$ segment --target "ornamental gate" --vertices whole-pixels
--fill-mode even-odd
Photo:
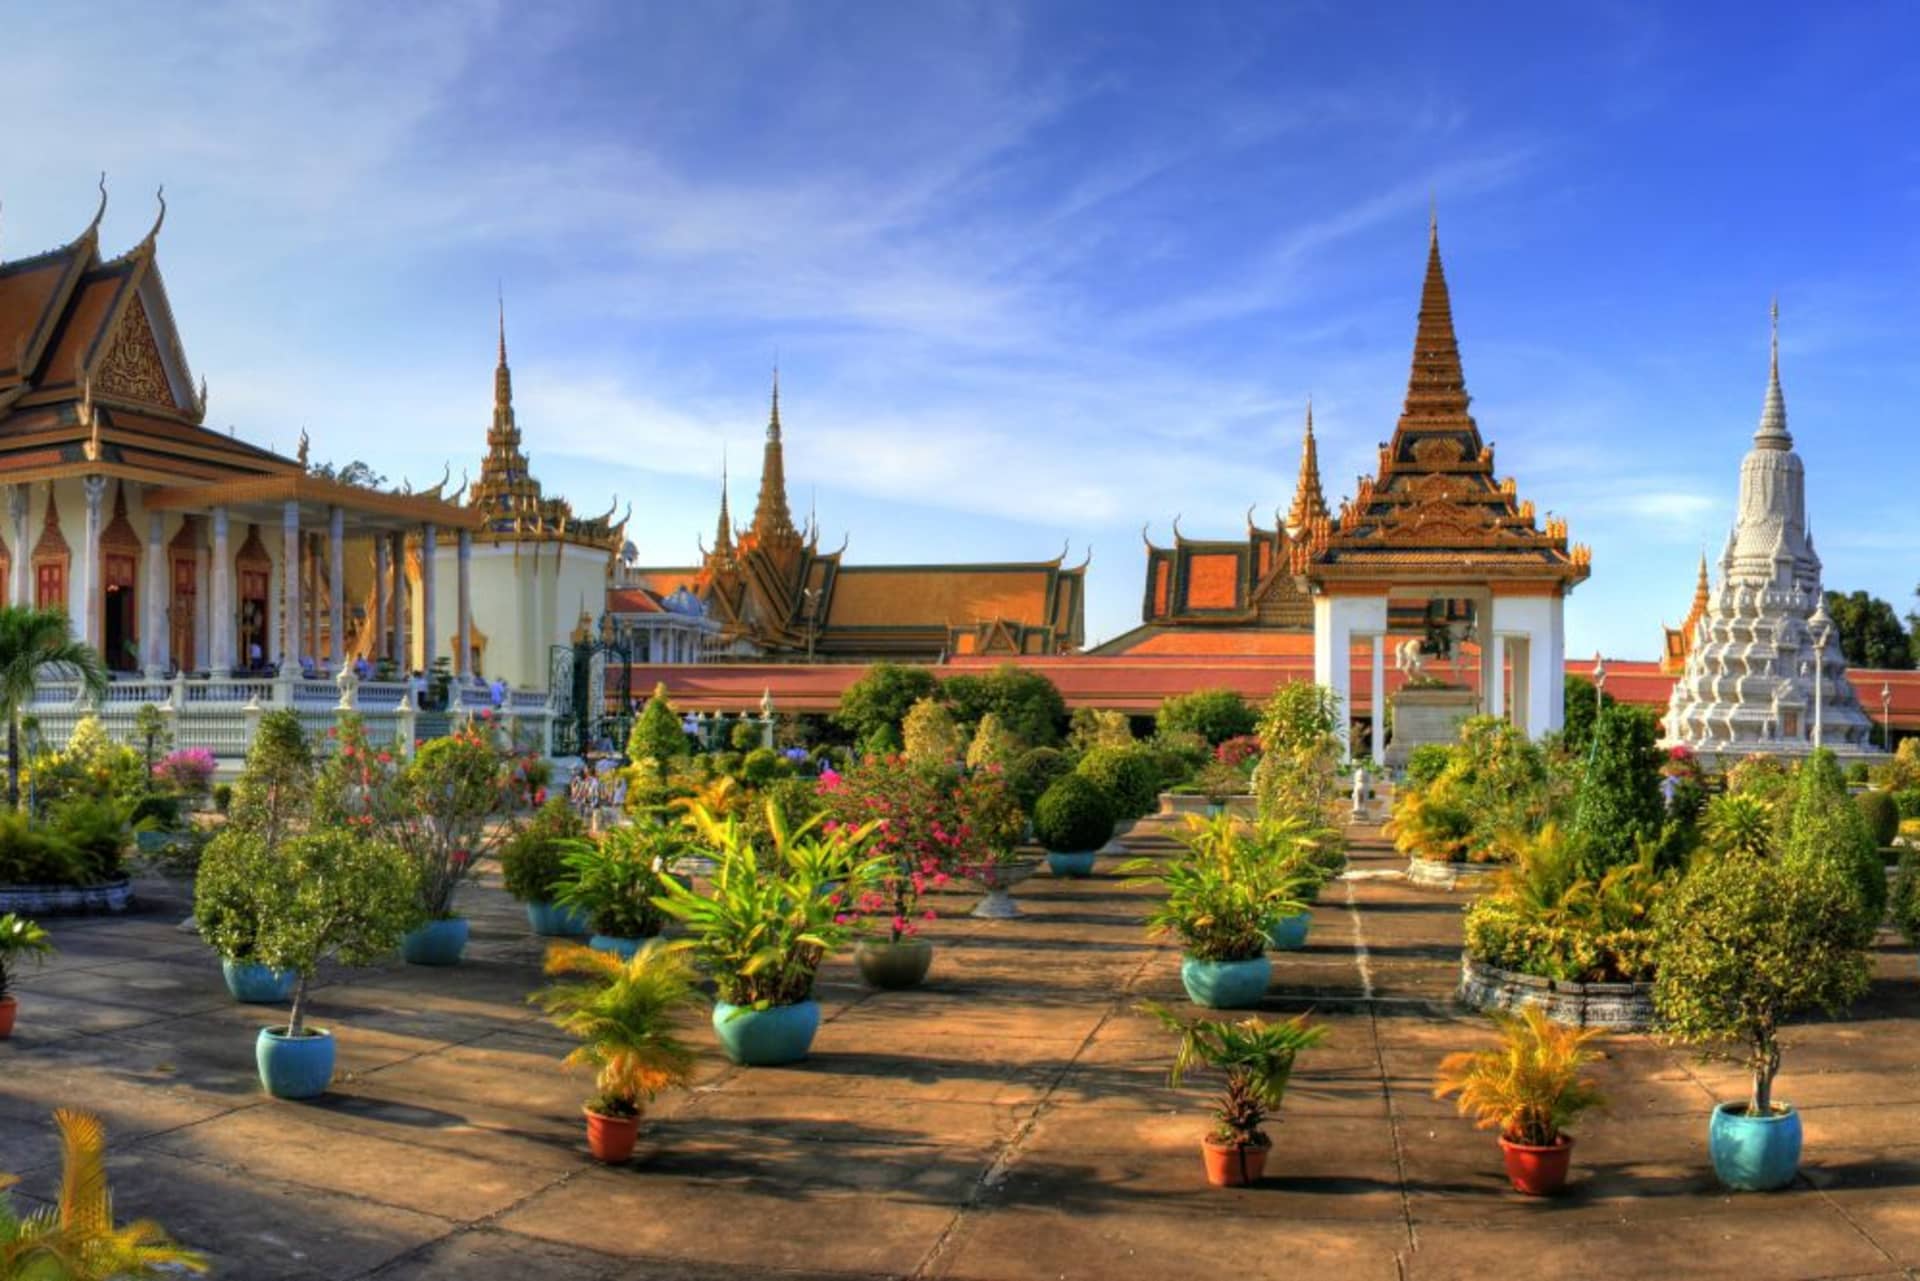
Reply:
[[[551,756],[622,753],[634,713],[630,689],[631,653],[626,647],[605,640],[583,641],[551,647],[549,687],[555,706],[551,727]]]

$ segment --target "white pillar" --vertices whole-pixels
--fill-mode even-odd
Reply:
[[[421,604],[422,672],[431,672],[434,661],[437,657],[436,582],[435,564],[437,548],[437,529],[431,522],[422,526],[422,579]]]
[[[1314,680],[1332,691],[1338,703],[1336,731],[1344,754],[1350,747],[1348,728],[1352,713],[1350,681],[1352,640],[1355,632],[1386,632],[1387,600],[1385,596],[1322,596],[1314,597]]]
[[[163,512],[148,512],[148,536],[145,552],[147,572],[142,627],[142,650],[144,674],[148,680],[159,680],[164,676],[170,647],[167,625],[168,611],[166,607],[169,578],[167,571]]]
[[[457,649],[454,666],[455,674],[464,677],[471,673],[472,629],[470,565],[472,546],[471,531],[463,528],[457,533]]]
[[[283,647],[281,653],[282,677],[290,677],[299,673],[302,643],[301,576],[301,543],[298,501],[288,500],[283,507],[282,576],[282,621]]]
[[[1497,631],[1491,637],[1488,675],[1483,701],[1488,715],[1499,717],[1506,716],[1505,680],[1506,637]]]
[[[1371,759],[1377,767],[1384,765],[1388,722],[1385,682],[1385,650],[1387,639],[1385,632],[1376,632],[1372,638],[1371,665],[1371,693],[1373,724]]]
[[[344,510],[337,505],[330,508],[328,537],[329,541],[328,565],[329,585],[328,619],[329,625],[327,656],[336,671],[346,663],[344,623],[345,606],[344,527]]]
[[[373,633],[372,659],[377,660],[391,656],[389,622],[390,592],[388,540],[377,532],[373,538],[375,557],[375,600],[373,617],[368,621]]]
[[[101,508],[108,481],[104,476],[86,476],[83,481],[86,507],[82,549],[76,586],[80,602],[79,618],[81,640],[99,651],[102,643],[100,623],[101,601],[101,580],[100,551],[102,527]]]
[[[25,483],[10,486],[9,509],[11,518],[14,553],[8,590],[12,604],[25,608],[32,604],[32,572],[30,560],[29,517],[31,490]]]
[[[233,595],[233,563],[229,545],[229,515],[225,506],[216,506],[211,511],[212,547],[210,616],[208,634],[211,674],[224,679],[232,674],[237,623]]]
[[[1540,733],[1558,732],[1564,729],[1565,711],[1565,668],[1564,596],[1555,595],[1549,601],[1546,643],[1539,646],[1534,660],[1538,672],[1532,696],[1543,704],[1543,718],[1540,723]]]

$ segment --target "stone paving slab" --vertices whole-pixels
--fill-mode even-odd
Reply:
[[[151,902],[131,917],[52,923],[61,957],[22,984],[21,1030],[0,1048],[0,1166],[25,1172],[27,1200],[52,1192],[54,1105],[99,1110],[109,1124],[116,1203],[214,1254],[217,1277],[274,1278],[790,1278],[1151,1279],[1226,1273],[1242,1278],[1661,1277],[1866,1278],[1920,1265],[1920,971],[1910,950],[1882,941],[1873,992],[1850,1019],[1794,1028],[1781,1091],[1806,1109],[1807,1165],[1794,1189],[1760,1198],[1721,1193],[1705,1160],[1707,1110],[1746,1088],[1738,1068],[1696,1061],[1647,1037],[1613,1037],[1597,1070],[1612,1108],[1582,1125],[1569,1195],[1543,1204],[1507,1190],[1495,1142],[1430,1095],[1433,1069],[1446,1052],[1492,1043],[1486,1021],[1453,1005],[1463,895],[1427,895],[1383,876],[1403,863],[1368,829],[1354,850],[1361,878],[1335,885],[1316,907],[1308,949],[1276,956],[1266,1016],[1308,1012],[1330,1036],[1299,1065],[1264,1184],[1240,1191],[1205,1188],[1197,1144],[1208,1123],[1206,1089],[1165,1085],[1174,1037],[1134,1006],[1154,998],[1187,1015],[1175,951],[1141,930],[1146,892],[1112,875],[1113,859],[1087,882],[1036,876],[1017,889],[1023,920],[971,920],[972,893],[939,894],[931,981],[913,993],[869,992],[845,955],[831,959],[817,988],[826,1017],[811,1060],[785,1069],[735,1069],[715,1053],[704,1015],[687,1024],[704,1053],[695,1088],[658,1101],[632,1166],[605,1170],[585,1158],[579,1106],[589,1082],[557,1066],[567,1044],[527,1007],[543,950],[491,877],[471,894],[473,953],[459,968],[327,968],[312,993],[315,1020],[337,1030],[344,1074],[326,1098],[301,1105],[263,1099],[253,1075],[252,1036],[272,1010],[231,1004],[206,949],[175,927],[185,910],[175,887],[141,885]],[[1146,822],[1127,838],[1137,854],[1165,854],[1172,828]]]

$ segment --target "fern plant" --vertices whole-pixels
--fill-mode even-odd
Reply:
[[[1581,1075],[1582,1069],[1603,1056],[1590,1046],[1604,1034],[1598,1029],[1564,1027],[1554,1023],[1537,1007],[1526,1007],[1519,1017],[1493,1016],[1503,1041],[1496,1049],[1451,1054],[1442,1060],[1436,1076],[1434,1098],[1456,1095],[1460,1115],[1473,1115],[1477,1128],[1496,1129],[1511,1143],[1542,1147],[1557,1146],[1566,1130],[1585,1112],[1604,1105],[1604,1097],[1592,1080]]]
[[[3,1190],[17,1180],[0,1174],[0,1281],[138,1281],[186,1272],[205,1273],[208,1265],[200,1255],[176,1244],[152,1221],[139,1221],[122,1226],[114,1225],[105,1165],[105,1130],[97,1116],[61,1108],[54,1113],[62,1150],[62,1180],[57,1204],[21,1218],[13,1209]]]
[[[685,944],[669,944],[656,940],[643,945],[630,960],[575,944],[557,944],[549,949],[543,969],[550,976],[575,976],[576,981],[556,983],[530,996],[556,1027],[580,1042],[562,1061],[569,1067],[594,1070],[597,1093],[587,1107],[605,1116],[635,1117],[664,1090],[686,1084],[692,1076],[696,1055],[676,1034],[674,1017],[700,1000],[693,971],[685,955]]]

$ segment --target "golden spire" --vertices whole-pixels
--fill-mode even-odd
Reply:
[[[776,541],[798,541],[798,534],[793,526],[785,487],[783,448],[779,410],[778,365],[773,370],[771,408],[763,455],[763,467],[752,528],[758,542],[764,546]]]
[[[722,562],[731,562],[734,553],[732,530],[729,506],[729,494],[728,467],[725,450],[723,445],[723,464],[722,489],[713,556]]]
[[[1440,250],[1436,214],[1430,216],[1428,261],[1422,291],[1408,390],[1401,420],[1401,427],[1472,427],[1466,416],[1469,403]]]
[[[1294,498],[1285,522],[1289,535],[1296,535],[1318,518],[1324,518],[1330,515],[1324,499],[1317,459],[1317,445],[1314,433],[1311,397],[1308,398],[1301,460]]]

